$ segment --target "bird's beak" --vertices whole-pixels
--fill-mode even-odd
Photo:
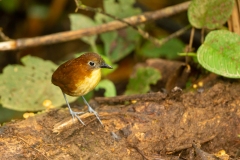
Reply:
[[[104,62],[100,65],[100,68],[105,68],[114,69],[112,67]]]

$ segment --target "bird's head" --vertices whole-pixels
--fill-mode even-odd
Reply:
[[[109,65],[105,63],[105,62],[99,54],[95,53],[85,53],[83,54],[78,58],[82,65],[85,66],[86,69],[89,70],[93,70],[103,68],[107,68],[111,69],[113,68]]]

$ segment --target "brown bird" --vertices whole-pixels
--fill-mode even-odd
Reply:
[[[74,112],[71,108],[65,94],[72,96],[81,96],[84,102],[88,107],[89,112],[95,114],[96,117],[102,125],[103,125],[99,117],[97,112],[93,110],[84,97],[85,93],[86,94],[95,88],[99,82],[101,78],[101,68],[107,68],[112,69],[112,67],[105,63],[101,56],[96,53],[85,53],[80,56],[80,57],[68,61],[59,66],[52,76],[52,83],[57,86],[62,90],[63,95],[73,119],[74,119],[75,116],[84,126],[84,122],[76,115],[81,114],[85,112]]]

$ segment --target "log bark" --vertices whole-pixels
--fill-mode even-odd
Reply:
[[[240,144],[237,136],[240,132],[240,94],[240,83],[219,82],[212,87],[200,93],[196,91],[184,93],[179,90],[170,93],[166,95],[159,92],[144,95],[135,95],[132,100],[127,97],[117,97],[118,101],[111,100],[105,101],[101,101],[101,106],[96,100],[91,103],[97,110],[100,115],[105,127],[102,127],[92,114],[87,113],[81,116],[82,120],[87,124],[83,126],[76,120],[72,121],[71,117],[67,109],[57,109],[46,112],[27,119],[8,123],[0,128],[0,159],[70,159],[138,159],[169,159],[179,157],[179,151],[187,160],[190,155],[193,142],[198,142],[202,145],[201,149],[210,154],[215,153],[223,149],[231,156],[234,157]]]

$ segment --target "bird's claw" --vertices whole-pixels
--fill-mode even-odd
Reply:
[[[97,112],[90,107],[88,108],[90,113],[93,113],[101,124],[103,126],[104,126],[100,119],[100,118]]]
[[[70,112],[71,116],[72,114],[73,121],[75,117],[84,125],[86,124],[78,117],[79,114],[83,114],[85,112],[73,112],[71,109]]]

